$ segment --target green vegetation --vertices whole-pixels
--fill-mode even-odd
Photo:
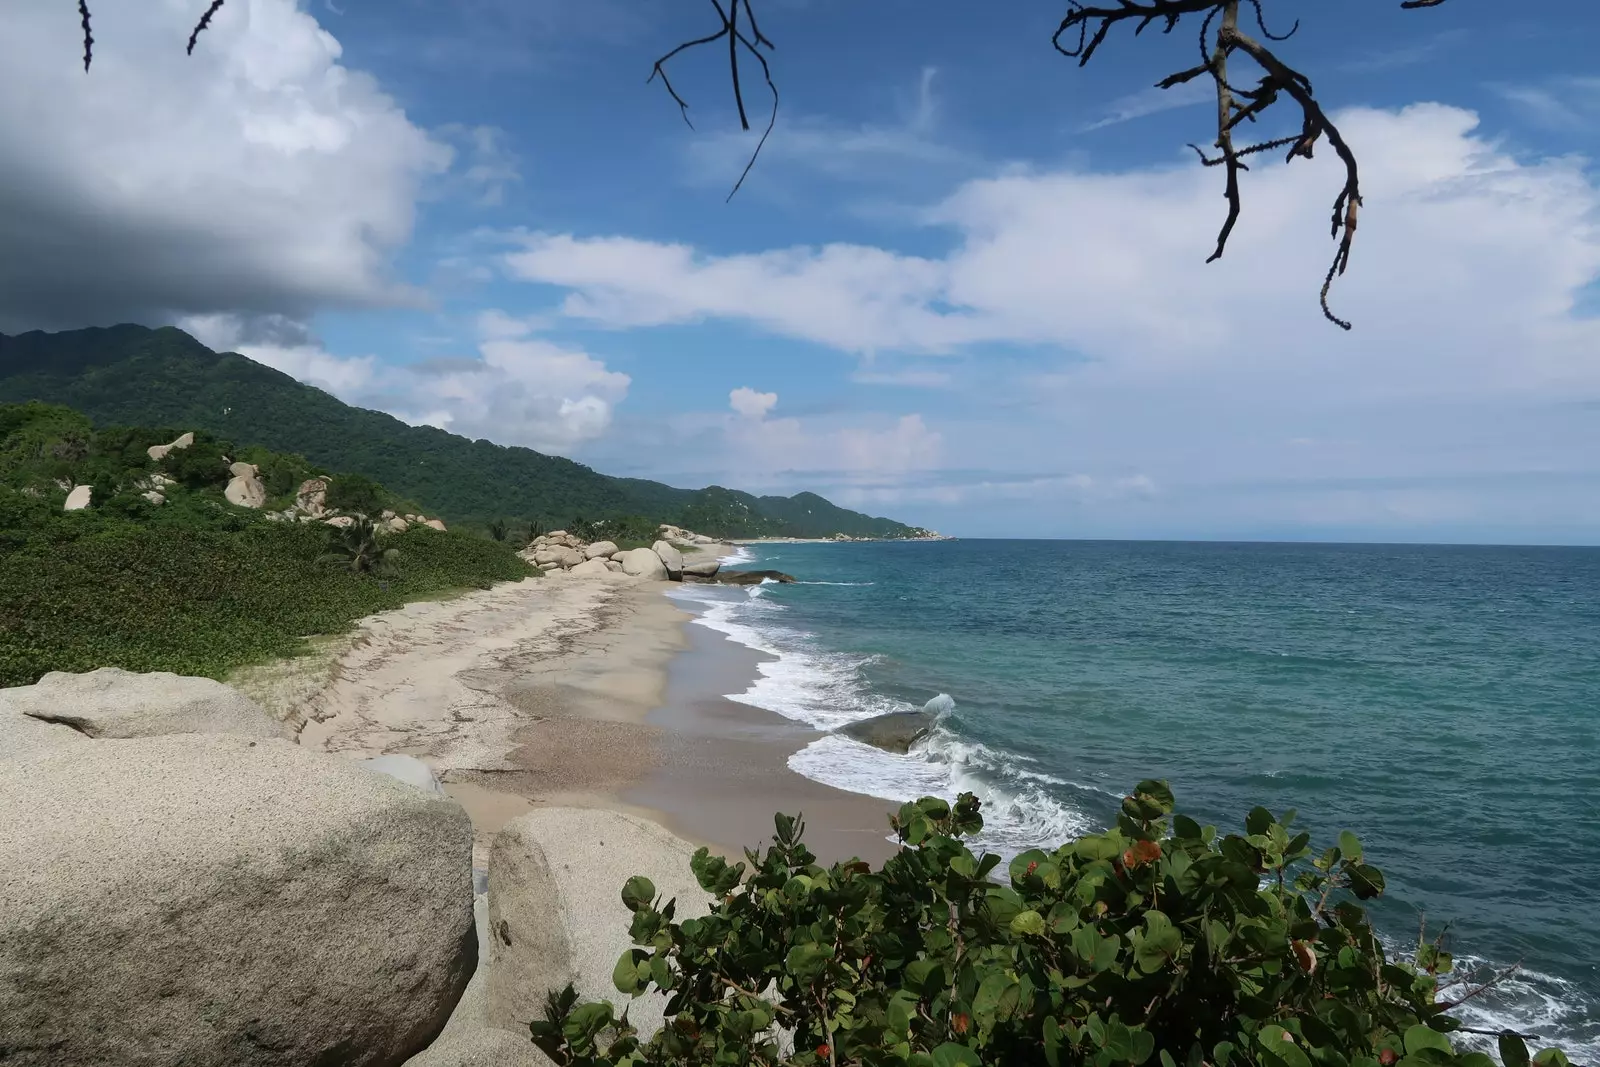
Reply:
[[[1310,850],[1310,835],[1259,807],[1245,819],[1245,833],[1224,835],[1177,814],[1166,782],[1145,781],[1125,800],[1115,828],[1012,860],[1004,883],[990,878],[1001,858],[974,854],[960,840],[983,827],[977,798],[964,793],[953,806],[931,797],[903,806],[892,824],[905,846],[877,872],[859,860],[822,868],[802,843],[802,823],[779,814],[772,847],[733,866],[701,849],[691,867],[714,904],[707,917],[674,921],[675,901],[662,902],[648,879],[635,876],[622,889],[635,946],[617,962],[613,981],[622,993],[667,992],[667,1026],[643,1044],[605,1002],[579,1004],[572,988],[551,996],[546,1020],[531,1024],[534,1042],[562,1066],[791,1065],[946,1067],[1158,1064],[1169,1067],[1497,1067],[1487,1054],[1458,1047],[1450,1007],[1472,991],[1457,983],[1442,999],[1440,979],[1453,965],[1437,941],[1419,943],[1415,964],[1389,960],[1359,902],[1383,893],[1384,879],[1349,832],[1320,856]],[[1499,1035],[1505,1067],[1528,1067],[1531,1058],[1520,1036]],[[1563,1053],[1546,1049],[1531,1060],[1542,1067],[1568,1067]],[[787,1055],[768,1030],[775,1025],[794,1036]]]
[[[483,528],[494,519],[522,528],[534,521],[548,529],[571,528],[578,517],[616,522],[644,516],[652,530],[663,521],[718,536],[916,536],[915,528],[835,507],[816,494],[764,498],[720,488],[687,491],[648,480],[612,478],[572,461],[522,448],[469,440],[431,427],[411,426],[387,414],[351,407],[322,391],[237,354],[217,354],[178,329],[124,326],[0,337],[0,403],[36,400],[71,406],[102,424],[156,424],[175,429],[160,444],[193,429],[284,457],[271,469],[252,455],[229,455],[259,464],[270,495],[288,492],[313,464],[364,477],[418,503],[408,509]]]
[[[64,407],[0,404],[0,686],[29,684],[49,670],[84,671],[101,666],[222,677],[236,666],[300,651],[305,636],[344,631],[355,619],[424,595],[527,577],[532,570],[503,543],[420,527],[394,534],[357,520],[349,529],[269,520],[267,513],[232,506],[221,495],[228,476],[223,455],[259,463],[271,494],[291,499],[300,475],[314,472],[301,457],[242,450],[201,433],[193,444],[153,463],[145,451],[149,444],[171,442],[176,432],[126,427],[94,428],[87,418]],[[92,484],[94,504],[86,510],[64,513],[65,487]],[[160,506],[143,497],[154,476],[170,478]],[[383,488],[360,482],[362,500],[391,500]]]

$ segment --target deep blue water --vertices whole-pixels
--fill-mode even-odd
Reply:
[[[1589,1059],[1600,1055],[1600,913],[1600,746],[1600,549],[1189,543],[962,541],[749,547],[750,566],[779,568],[808,583],[745,590],[695,586],[679,595],[702,601],[702,622],[778,656],[742,700],[821,726],[952,698],[930,743],[904,758],[827,737],[795,756],[790,766],[822,781],[894,799],[972,789],[985,799],[986,847],[1009,853],[1108,825],[1123,794],[1142,777],[1168,778],[1185,812],[1224,828],[1238,828],[1250,807],[1295,808],[1320,844],[1351,828],[1389,880],[1377,916],[1397,947],[1414,942],[1421,912],[1432,930],[1449,921],[1456,958],[1485,967],[1524,962],[1524,973],[1462,1013],[1481,1026],[1514,1023]]]

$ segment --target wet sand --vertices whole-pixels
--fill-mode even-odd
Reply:
[[[308,697],[293,670],[274,672],[255,696],[286,707],[285,717],[299,725],[301,744],[360,758],[386,753],[412,754],[428,763],[473,819],[476,867],[485,865],[489,843],[505,822],[538,806],[597,807],[624,811],[662,824],[680,836],[736,858],[771,838],[773,812],[804,813],[807,843],[824,863],[856,855],[877,861],[889,854],[887,818],[891,805],[812,782],[786,769],[786,759],[818,734],[804,727],[721,696],[744,690],[755,676],[756,654],[701,626],[667,596],[671,583],[577,578],[559,575],[475,591],[447,601],[419,603],[366,619],[330,652],[331,662],[307,661],[318,683]]]

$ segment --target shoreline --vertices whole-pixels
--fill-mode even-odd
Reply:
[[[299,744],[356,758],[405,753],[431,766],[446,792],[466,809],[474,824],[474,869],[486,869],[489,846],[505,822],[542,807],[600,808],[634,815],[735,860],[770,841],[776,811],[806,815],[808,845],[823,864],[855,855],[878,862],[892,853],[887,818],[895,805],[812,781],[788,769],[787,759],[819,733],[768,711],[726,699],[754,682],[760,656],[706,627],[691,625],[694,616],[666,595],[677,583],[547,575],[439,601],[417,602],[361,620],[350,634],[328,640],[324,654],[256,671],[245,688],[299,730]]]

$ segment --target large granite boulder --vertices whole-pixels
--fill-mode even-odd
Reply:
[[[618,547],[613,541],[599,541],[591,544],[584,550],[584,554],[587,559],[604,558],[609,558],[618,552]]]
[[[576,577],[607,577],[611,572],[606,565],[607,561],[600,558],[592,558],[571,567],[569,573]]]
[[[531,1036],[525,1024],[513,1030],[492,1026],[487,1013],[488,954],[487,895],[481,893],[475,900],[474,911],[479,950],[478,966],[444,1028],[428,1049],[407,1061],[405,1067],[551,1067],[551,1062],[531,1041]]]
[[[547,994],[571,982],[583,999],[607,999],[623,1010],[645,1039],[660,1027],[666,999],[655,993],[634,1000],[617,991],[611,978],[620,955],[631,946],[629,927],[632,916],[620,899],[621,888],[632,875],[649,876],[662,896],[676,899],[678,919],[701,916],[708,912],[708,895],[698,885],[689,867],[695,848],[658,826],[626,814],[594,809],[546,808],[522,816],[507,824],[493,843],[488,870],[488,954],[487,1015],[491,1026],[526,1031],[527,1022],[542,1017]]]
[[[326,510],[326,497],[328,489],[328,480],[320,478],[314,478],[303,481],[296,494],[295,509],[313,517],[321,517]]]
[[[60,724],[93,738],[128,738],[191,733],[216,733],[258,738],[292,738],[292,732],[254,701],[229,686],[208,678],[182,676],[166,672],[133,673],[112,666],[83,673],[48,672],[34,685],[0,689],[0,709],[48,723]]]
[[[224,496],[229,502],[239,506],[255,509],[263,507],[267,498],[266,490],[259,478],[258,470],[255,465],[243,462],[236,462],[230,465],[230,479],[224,491]]]
[[[85,509],[90,506],[92,498],[92,487],[88,485],[76,485],[69,492],[63,506],[63,510],[70,512]]]
[[[575,567],[586,559],[583,554],[575,549],[562,545],[548,545],[541,548],[535,553],[534,562],[540,565],[552,564],[565,568]]]
[[[619,554],[616,558],[621,564],[624,572],[630,575],[655,580],[664,580],[668,578],[668,571],[660,556],[653,549],[639,548]]]
[[[86,741],[6,764],[0,802],[0,1003],[0,1045],[9,1067],[167,1066],[176,1064],[295,1067],[312,1064],[398,1065],[427,1046],[442,1029],[477,964],[472,914],[471,823],[459,805],[362,768],[353,761],[279,741],[193,734],[167,737]]]
[[[664,541],[658,541],[653,544],[652,549],[660,558],[666,569],[668,578],[675,581],[682,579],[684,561],[681,553],[676,547]]]
[[[720,569],[721,563],[714,559],[687,563],[683,567],[682,574],[685,579],[691,578],[710,579],[715,577]]]

